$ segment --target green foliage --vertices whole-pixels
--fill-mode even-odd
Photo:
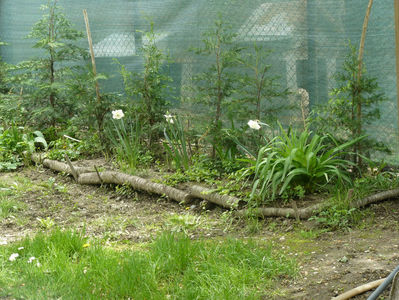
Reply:
[[[147,135],[148,143],[149,147],[153,147],[157,142],[161,135],[160,125],[163,120],[163,116],[169,106],[165,92],[167,87],[167,83],[173,80],[166,74],[164,68],[168,58],[156,44],[157,39],[157,35],[154,31],[154,24],[151,22],[149,31],[143,33],[143,45],[141,49],[141,54],[144,60],[144,70],[140,73],[134,73],[129,71],[125,66],[120,64],[120,70],[124,83],[126,95],[130,98],[132,110],[137,114],[144,130]]]
[[[163,176],[162,182],[169,185],[174,186],[178,184],[191,181],[196,182],[204,182],[209,184],[213,184],[219,179],[221,175],[215,167],[215,165],[205,156],[192,157],[192,163],[187,170],[178,170],[172,174]]]
[[[3,270],[0,274],[0,297],[51,299],[62,297],[68,299],[97,299],[101,298],[110,299],[169,299],[257,299],[270,298],[276,279],[281,277],[292,278],[297,274],[296,263],[284,255],[273,249],[271,245],[233,239],[228,239],[222,242],[216,241],[192,241],[183,233],[163,233],[150,243],[146,250],[118,250],[102,247],[96,242],[87,240],[82,233],[56,229],[46,233],[40,233],[32,238],[27,238],[15,244],[0,247],[0,262]],[[14,261],[8,260],[13,253],[19,253]]]
[[[106,132],[108,139],[111,143],[113,150],[116,154],[116,159],[118,163],[121,168],[126,170],[133,171],[137,168],[140,162],[140,156],[142,152],[141,140],[142,138],[142,130],[140,121],[137,118],[134,122],[128,119],[125,124],[124,116],[120,119],[112,119],[112,122],[115,128],[107,128]]]
[[[7,129],[0,127],[0,170],[13,170],[22,165],[24,158],[36,151],[36,147],[41,147],[46,150],[48,146],[43,134],[39,131],[27,131],[22,127],[12,126]]]
[[[1,55],[0,58],[0,94],[6,93],[9,90],[7,84],[8,70],[9,66],[3,61]],[[0,42],[0,49],[3,45],[4,46],[8,44],[1,41]]]
[[[274,198],[278,189],[281,196],[288,187],[294,188],[298,185],[302,186],[306,192],[311,192],[322,185],[330,182],[335,178],[340,182],[352,182],[346,173],[346,169],[352,164],[350,162],[341,158],[343,154],[342,150],[351,146],[363,138],[361,137],[341,145],[337,145],[331,149],[327,149],[326,142],[331,136],[325,135],[321,137],[317,135],[312,135],[312,132],[306,129],[299,135],[293,128],[286,132],[281,126],[281,136],[278,136],[271,140],[270,143],[260,149],[257,159],[253,167],[255,174],[255,179],[251,196],[252,199],[259,193],[263,202],[268,196],[270,191],[272,192],[271,199],[275,199]]]
[[[372,78],[367,75],[363,65],[362,64],[361,79],[358,78],[359,63],[356,48],[349,43],[350,50],[343,65],[343,71],[337,75],[338,87],[332,90],[332,97],[326,106],[321,108],[316,119],[316,124],[318,132],[327,132],[333,135],[340,143],[344,143],[348,141],[364,135],[368,126],[380,119],[380,110],[379,105],[387,99],[379,87],[376,78]],[[360,155],[369,156],[374,151],[380,151],[389,152],[388,147],[378,140],[369,136],[353,146],[354,158],[355,163],[361,162]]]
[[[198,102],[213,109],[212,118],[208,127],[212,145],[213,145],[213,157],[215,157],[216,151],[216,147],[221,144],[219,139],[221,134],[222,120],[224,114],[223,110],[227,105],[227,110],[232,101],[228,102],[229,98],[235,91],[237,79],[237,75],[233,69],[238,66],[240,56],[242,49],[234,44],[235,33],[219,19],[215,21],[215,27],[203,34],[203,47],[194,49],[195,53],[206,57],[205,62],[210,61],[207,70],[195,76],[194,79],[196,83],[196,89],[198,93],[196,97]]]
[[[322,211],[320,211],[318,215],[311,217],[310,220],[314,220],[322,227],[328,230],[347,230],[359,223],[362,218],[366,213],[356,208],[352,208],[350,205],[352,199],[348,198],[349,193],[347,189],[341,189],[337,190],[335,195],[330,201],[330,205]]]
[[[104,81],[109,78],[103,74],[98,74],[94,76],[91,65],[87,65],[85,71],[72,73],[67,82],[69,96],[75,99],[76,104],[76,112],[72,120],[73,124],[80,127],[85,127],[91,129],[96,129],[99,136],[102,137],[106,115],[110,112],[114,103],[118,102],[119,94],[101,92],[101,97],[99,102],[96,95],[96,81]],[[96,123],[96,127],[92,126]]]
[[[188,170],[191,162],[191,159],[189,153],[189,149],[187,143],[184,127],[182,122],[179,116],[174,117],[168,114],[164,116],[167,117],[166,121],[167,125],[164,129],[164,135],[166,140],[163,144],[166,151],[169,156],[174,161],[176,169]]]
[[[240,107],[235,107],[237,108],[233,113],[235,116],[237,113],[245,115],[246,120],[250,115],[252,119],[261,120],[275,121],[278,113],[289,108],[286,101],[282,101],[284,97],[288,95],[288,90],[283,90],[277,82],[279,77],[269,75],[271,66],[267,62],[271,52],[258,45],[255,43],[252,52],[248,49],[244,54],[241,60],[241,63],[248,71],[244,73],[240,81],[242,85],[240,91],[242,99],[239,102]]]
[[[42,50],[42,57],[21,62],[14,69],[14,76],[13,81],[23,87],[25,92],[24,105],[26,112],[25,116],[36,123],[45,124],[53,124],[64,121],[74,114],[75,102],[69,98],[67,94],[66,79],[69,75],[71,71],[77,72],[77,66],[72,63],[80,60],[87,55],[85,49],[76,46],[75,42],[84,37],[83,33],[73,29],[71,24],[63,13],[58,5],[56,0],[49,0],[47,5],[44,5],[40,8],[45,12],[41,19],[35,24],[27,38],[34,39],[35,43],[33,47]]]

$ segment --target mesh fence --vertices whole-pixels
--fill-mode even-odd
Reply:
[[[327,101],[329,97],[329,91],[336,86],[334,76],[341,68],[349,40],[356,46],[359,42],[368,1],[360,0],[244,0],[116,0],[112,1],[60,0],[60,4],[71,21],[81,30],[85,30],[82,11],[85,7],[89,15],[96,59],[99,71],[113,75],[103,89],[122,91],[122,82],[118,74],[118,69],[112,58],[116,58],[130,70],[137,71],[141,70],[143,65],[140,49],[145,41],[141,31],[148,30],[149,18],[154,22],[157,35],[157,45],[169,53],[174,62],[170,65],[168,70],[173,78],[176,94],[183,97],[191,90],[187,87],[192,83],[192,76],[206,64],[206,60],[200,59],[187,50],[201,45],[202,33],[213,27],[215,21],[220,15],[237,35],[237,42],[244,46],[250,46],[255,42],[274,52],[269,57],[272,75],[279,76],[281,84],[293,91],[303,88],[310,94],[310,108]],[[396,151],[397,147],[397,123],[395,49],[393,1],[384,0],[374,2],[369,24],[365,49],[365,63],[368,74],[377,78],[389,100],[381,106],[382,115],[380,121],[369,127],[367,133],[380,137]],[[39,8],[43,1],[35,0],[1,0],[0,5],[0,38],[11,45],[1,50],[3,59],[8,62],[15,63],[40,54],[31,48],[33,42],[24,38],[41,15]],[[287,113],[293,120],[298,117],[299,109],[294,109]],[[296,101],[294,97],[288,97],[285,101]],[[87,41],[81,40],[82,45],[87,47]]]

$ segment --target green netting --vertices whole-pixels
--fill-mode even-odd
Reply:
[[[230,24],[237,35],[237,44],[250,45],[255,42],[274,51],[270,58],[273,74],[281,76],[281,84],[294,91],[302,87],[310,93],[310,107],[327,101],[329,90],[335,86],[334,74],[339,71],[346,53],[348,40],[357,45],[360,39],[363,21],[368,1],[360,0],[271,0],[267,1],[255,0],[242,1],[202,0],[117,0],[111,1],[59,0],[60,5],[64,7],[66,14],[78,28],[84,31],[84,25],[82,9],[86,8],[89,14],[98,70],[113,75],[103,89],[122,90],[122,84],[112,59],[117,58],[131,70],[139,70],[143,67],[139,51],[144,39],[139,31],[148,29],[149,19],[154,20],[158,45],[169,52],[174,62],[168,69],[174,80],[176,95],[183,95],[188,91],[185,87],[190,85],[192,75],[207,63],[203,60],[193,56],[186,49],[200,45],[202,33],[213,26],[215,20],[220,13],[225,22]],[[381,120],[368,129],[369,133],[383,138],[396,151],[397,122],[394,24],[393,1],[383,0],[374,2],[367,34],[365,50],[365,63],[369,74],[376,78],[390,100],[381,106],[382,114]],[[32,42],[24,38],[41,15],[39,8],[43,1],[35,0],[1,0],[0,5],[0,38],[11,45],[3,48],[1,54],[6,62],[15,63],[38,54],[31,48]],[[298,112],[294,111],[287,113],[294,120]],[[88,45],[84,39],[81,45]]]

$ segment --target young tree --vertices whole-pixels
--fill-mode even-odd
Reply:
[[[365,127],[380,119],[380,103],[387,99],[379,87],[376,79],[368,76],[363,66],[361,66],[361,76],[359,79],[359,62],[356,48],[350,44],[350,50],[343,64],[343,71],[337,75],[338,87],[332,90],[332,97],[326,106],[321,108],[316,119],[319,126],[319,130],[323,132],[329,132],[339,141],[343,143],[357,138],[366,134]],[[362,155],[369,156],[371,151],[380,151],[389,152],[389,148],[381,142],[369,136],[353,146],[353,151],[355,154],[353,160],[354,164],[360,164]]]
[[[157,36],[154,30],[154,25],[151,21],[150,27],[150,31],[144,33],[143,44],[141,50],[144,60],[143,72],[137,73],[130,72],[124,65],[120,65],[120,71],[123,78],[126,94],[132,100],[133,111],[138,114],[143,127],[148,134],[147,139],[150,147],[154,146],[162,134],[160,122],[164,121],[164,115],[169,107],[169,103],[165,92],[167,89],[167,83],[172,81],[171,77],[164,72],[163,68],[168,61],[168,56],[156,45]]]
[[[243,85],[241,91],[243,93],[242,102],[246,107],[245,113],[248,119],[248,112],[252,119],[262,120],[266,118],[269,120],[274,118],[278,112],[288,108],[287,101],[272,101],[274,100],[288,95],[288,89],[284,89],[276,82],[280,77],[268,75],[271,67],[268,63],[268,59],[271,51],[263,48],[255,43],[252,52],[246,52],[241,61],[248,71],[243,76],[241,80]]]
[[[223,107],[228,104],[228,100],[235,90],[235,86],[237,81],[237,75],[232,69],[238,65],[242,48],[236,45],[234,41],[236,34],[231,32],[230,28],[219,19],[215,21],[215,27],[203,34],[203,46],[194,50],[196,54],[206,56],[210,63],[209,67],[203,72],[194,77],[198,94],[198,101],[213,108],[213,115],[209,129],[212,140],[212,157],[215,157],[216,149],[221,134],[223,111]]]
[[[69,101],[65,93],[66,89],[64,82],[69,73],[77,68],[76,62],[87,56],[87,50],[77,46],[75,42],[84,37],[83,33],[73,28],[71,23],[62,12],[60,7],[57,4],[57,0],[49,0],[47,5],[42,5],[40,9],[45,12],[41,19],[34,25],[31,32],[27,37],[36,40],[33,47],[41,50],[42,54],[40,57],[19,63],[15,68],[16,72],[15,80],[24,87],[28,94],[28,102],[25,106],[32,116],[36,117],[34,121],[40,121],[54,125],[64,117],[66,111],[67,116],[73,114],[74,103]],[[32,97],[33,103],[30,102]]]

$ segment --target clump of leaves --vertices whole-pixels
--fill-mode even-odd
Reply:
[[[35,151],[37,147],[41,147],[47,149],[48,145],[43,135],[40,131],[28,131],[21,127],[12,126],[7,129],[0,127],[0,170],[14,170],[23,163],[24,158]]]
[[[277,192],[281,196],[288,187],[295,187],[299,185],[303,187],[307,193],[313,191],[317,188],[330,182],[335,178],[337,181],[350,183],[352,181],[345,171],[353,164],[341,157],[345,153],[341,152],[359,141],[364,137],[360,137],[354,140],[340,145],[329,135],[320,136],[316,134],[314,135],[307,128],[299,135],[293,128],[286,132],[280,125],[281,131],[281,135],[274,138],[265,146],[261,148],[258,154],[257,160],[251,168],[255,173],[255,179],[251,196],[253,199],[258,193],[258,188],[262,202],[266,199],[271,191],[271,199],[275,198]],[[326,144],[326,140],[332,140],[335,146],[329,149]]]

